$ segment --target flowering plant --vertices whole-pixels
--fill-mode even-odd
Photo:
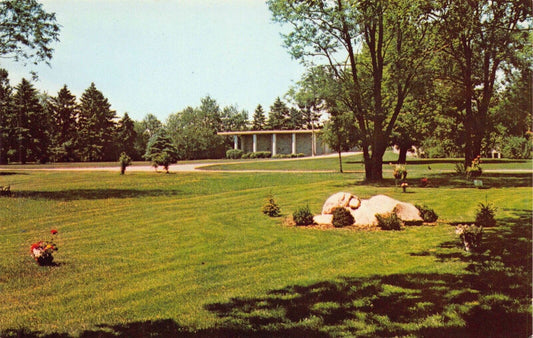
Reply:
[[[396,165],[394,170],[393,173],[394,178],[398,180],[401,179],[401,180],[405,180],[407,175],[407,171],[404,165]]]
[[[477,157],[472,160],[472,162],[471,166],[467,167],[466,170],[467,178],[475,178],[481,176],[482,172],[482,170],[480,166],[481,161],[481,157],[479,154]]]
[[[464,245],[466,251],[470,251],[472,249],[476,249],[481,244],[482,238],[483,227],[474,225],[461,224],[456,227],[456,233],[460,238]]]
[[[49,241],[40,241],[32,244],[30,250],[31,255],[39,265],[43,266],[48,265],[52,265],[53,259],[53,252],[58,250],[58,246],[54,243],[53,238]],[[53,229],[50,231],[53,237],[55,235],[59,232],[55,229]]]

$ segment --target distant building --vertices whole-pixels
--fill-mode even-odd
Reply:
[[[218,135],[227,136],[233,136],[234,142],[234,149],[239,149],[246,153],[265,151],[271,152],[272,156],[284,154],[304,154],[308,156],[322,155],[331,153],[330,149],[321,140],[318,136],[322,130],[262,130],[260,131],[239,131],[219,132]]]

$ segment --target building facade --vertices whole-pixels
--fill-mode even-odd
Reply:
[[[331,152],[325,143],[321,142],[319,135],[322,131],[318,130],[264,130],[260,131],[239,131],[219,132],[218,134],[224,136],[233,136],[234,144],[234,149],[239,149],[246,153],[250,153],[264,151],[272,152],[272,156],[292,154],[303,154],[307,156],[311,156],[327,154]]]

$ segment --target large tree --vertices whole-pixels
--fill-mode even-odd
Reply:
[[[113,142],[115,130],[115,123],[116,113],[112,110],[107,98],[97,89],[94,83],[91,83],[90,87],[86,89],[81,98],[79,125],[79,133],[80,149],[82,160],[87,161],[116,160],[114,153]]]
[[[4,69],[0,69],[0,164],[4,164],[7,163],[8,139],[9,133],[9,129],[8,127],[12,112],[12,89],[9,82],[8,76],[8,72]]]
[[[264,111],[261,105],[259,104],[256,108],[253,115],[252,124],[251,129],[255,131],[256,129],[257,131],[266,129],[266,116]]]
[[[51,157],[53,161],[73,161],[78,160],[77,143],[77,135],[79,107],[76,101],[76,97],[70,91],[65,84],[55,97],[51,97],[48,101],[48,108],[52,114],[51,129]]]
[[[288,122],[289,118],[290,111],[286,104],[278,96],[272,105],[271,105],[267,123],[268,127],[273,130],[278,130],[289,129],[287,122]]]
[[[12,138],[12,142],[11,151],[15,154],[14,158],[23,164],[29,161],[38,161],[45,162],[48,157],[48,132],[47,128],[49,122],[44,109],[40,102],[37,91],[29,81],[23,78],[19,84],[15,88],[15,93],[13,96],[13,101]]]
[[[482,142],[488,129],[489,113],[499,76],[504,74],[517,64],[522,50],[529,44],[528,36],[531,23],[532,9],[529,1],[483,0],[478,1],[460,0],[434,0],[432,12],[439,29],[439,37],[442,47],[441,60],[444,78],[461,89],[460,93],[461,101],[458,107],[459,120],[464,129],[464,143],[465,165],[469,165],[473,158],[482,152]]]
[[[137,137],[137,133],[135,130],[135,123],[126,112],[123,117],[118,121],[117,126],[115,138],[115,146],[117,155],[124,152],[131,157],[138,158],[138,154],[136,154],[135,144]]]
[[[0,58],[8,58],[18,61],[30,62],[34,64],[42,61],[46,62],[51,59],[53,51],[52,44],[58,40],[60,27],[56,22],[55,14],[46,12],[40,3],[35,0],[5,0],[0,2]]]
[[[329,67],[329,72],[344,88],[338,98],[353,114],[358,126],[364,155],[366,180],[382,180],[382,159],[396,121],[402,111],[403,103],[411,88],[413,80],[419,73],[420,68],[432,50],[427,43],[432,24],[419,5],[420,1],[394,0],[359,1],[341,0],[334,1],[316,0],[305,1],[297,0],[269,0],[268,5],[276,21],[290,25],[291,29],[285,36],[285,42],[292,55],[309,66],[318,63]]]

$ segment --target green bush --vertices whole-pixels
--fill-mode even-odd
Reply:
[[[332,215],[333,213],[333,217],[332,224],[336,227],[343,227],[353,225],[355,222],[355,220],[351,213],[345,208],[341,207],[338,207],[333,210]]]
[[[247,159],[251,158],[251,154],[253,153],[244,153],[241,158],[243,159]]]
[[[477,249],[481,244],[482,240],[483,226],[469,225],[464,224],[462,225],[458,225],[456,229],[456,234],[458,234],[463,244],[466,251],[470,251],[473,249]]]
[[[380,214],[376,214],[375,217],[377,218],[378,222],[378,226],[383,230],[401,230],[403,223],[396,213],[392,212],[390,213]]]
[[[275,201],[272,195],[268,196],[266,201],[262,208],[262,212],[267,215],[271,217],[278,217],[282,214],[280,208]]]
[[[123,175],[125,172],[127,167],[131,165],[132,160],[130,156],[129,156],[124,152],[122,152],[120,156],[119,161],[121,169],[121,174]]]
[[[436,222],[438,218],[438,216],[433,209],[430,208],[425,205],[415,205],[415,206],[419,211],[420,216],[423,220],[424,222],[431,223]]]
[[[306,207],[301,207],[296,210],[293,214],[293,219],[297,226],[298,225],[310,225],[314,223],[313,216],[308,205],[304,206]]]
[[[242,150],[238,149],[231,149],[226,151],[226,158],[231,159],[238,159],[242,158],[244,153]]]
[[[268,151],[261,151],[257,152],[254,152],[250,154],[250,158],[254,159],[261,158],[270,158],[272,155],[272,153]]]
[[[476,213],[475,223],[477,226],[492,227],[496,226],[496,222],[495,217],[496,208],[490,203],[482,204],[484,203],[479,203],[477,212]]]

